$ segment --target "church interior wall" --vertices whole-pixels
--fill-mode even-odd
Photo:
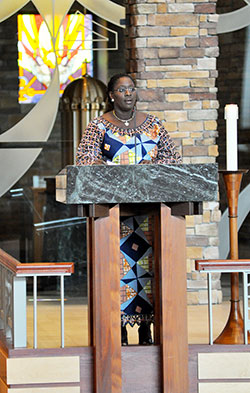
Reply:
[[[228,11],[223,0],[212,2],[167,3],[160,0],[146,3],[139,0],[115,1],[126,6],[130,25],[124,30],[119,28],[119,51],[109,51],[106,59],[107,79],[114,73],[126,70],[134,75],[139,91],[138,108],[156,114],[162,119],[183,156],[184,163],[217,163],[221,169],[225,164],[225,122],[223,118],[223,108],[229,101],[241,104],[242,81],[246,36],[246,29],[217,36],[216,31],[217,13]],[[218,256],[218,224],[221,213],[225,208],[225,194],[220,183],[221,202],[205,203],[203,215],[187,217],[186,229],[187,233],[187,277],[188,301],[192,304],[203,303],[207,301],[206,281],[204,276],[194,271],[194,262],[196,258],[214,258]],[[18,122],[30,109],[32,105],[19,105],[17,101],[18,89],[17,46],[17,27],[16,14],[0,24],[0,84],[1,88],[0,111],[0,134]],[[1,197],[0,212],[3,219],[0,230],[0,242],[11,248],[12,243],[18,257],[30,262],[33,257],[32,247],[27,247],[27,243],[32,243],[32,231],[28,230],[26,236],[26,251],[22,253],[22,248],[17,241],[5,243],[13,237],[18,237],[17,228],[32,226],[33,213],[28,203],[24,203],[20,211],[17,202],[13,211],[8,195]],[[32,182],[33,176],[49,177],[57,174],[61,168],[61,115],[59,111],[52,133],[37,160],[13,188],[25,188],[28,200],[32,200]],[[249,161],[249,128],[239,129],[239,166],[247,169]],[[239,233],[241,258],[249,255],[247,241],[250,226],[247,219]],[[214,277],[214,302],[220,302],[222,298],[220,283],[220,277]],[[21,12],[34,12],[34,7],[30,2]],[[249,183],[249,174],[243,180],[243,186]],[[96,67],[96,78],[101,75]],[[194,76],[189,77],[191,69]],[[95,54],[96,59],[102,55]]]

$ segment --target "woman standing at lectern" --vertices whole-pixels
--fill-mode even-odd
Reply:
[[[116,74],[109,80],[107,92],[112,109],[101,116],[91,121],[83,132],[82,138],[78,148],[76,159],[77,165],[140,164],[171,164],[182,162],[181,156],[176,150],[174,144],[165,128],[157,117],[136,110],[136,88],[133,80],[128,74]],[[150,326],[153,321],[153,305],[152,286],[153,270],[152,235],[153,221],[152,217],[142,216],[121,218],[121,238],[120,242],[121,260],[121,310],[122,344],[128,345],[126,326],[128,323],[132,326],[139,325],[139,344],[152,344]]]

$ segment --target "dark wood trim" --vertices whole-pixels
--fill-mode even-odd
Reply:
[[[120,216],[124,216],[143,215],[152,214],[159,211],[159,203],[132,203],[134,204],[128,203],[123,203],[121,204],[120,205]]]
[[[89,212],[89,217],[96,217],[94,218],[101,217],[108,217],[109,215],[109,209],[110,209],[109,205],[101,204],[91,204],[89,205],[88,206]]]
[[[16,269],[20,262],[10,255],[5,252],[4,250],[0,249],[0,261],[1,265],[2,265],[14,273],[16,273]]]
[[[176,216],[182,216],[191,215],[202,214],[203,212],[203,203],[201,202],[178,202],[174,203],[167,203],[165,204],[171,208],[171,215]]]
[[[198,215],[203,214],[203,202],[175,202],[177,203],[169,202],[164,203],[171,208],[171,214],[175,216]],[[150,214],[158,210],[159,203],[133,203],[135,204],[127,203],[120,203],[120,216],[131,216],[135,214]],[[78,208],[78,215],[82,217],[104,217],[108,216],[108,212],[111,205],[103,204],[84,204],[80,205],[76,205]]]
[[[78,216],[83,217],[91,217],[95,218],[102,217],[107,217],[109,214],[109,210],[110,206],[106,204],[87,204],[85,205],[76,205],[77,207]]]
[[[12,349],[7,349],[5,352],[6,356],[9,358],[42,357],[55,356],[83,356],[88,357],[86,358],[92,357],[93,349],[92,347],[66,347],[64,348],[42,348],[34,349],[32,348],[28,349],[24,348]]]
[[[23,263],[17,266],[16,273],[17,275],[36,274],[72,274],[74,271],[74,263],[72,262],[57,262],[53,263]]]
[[[250,259],[219,259],[214,260],[210,259],[212,260],[196,260],[195,263],[195,269],[199,271],[203,271],[203,270],[207,271],[212,270],[217,270],[219,271],[232,269],[233,270],[239,271],[250,270]]]
[[[13,257],[5,252],[4,250],[0,249],[0,264],[5,267],[16,275],[39,274],[70,274],[74,272],[74,262],[65,262],[47,263],[43,262],[37,263],[22,263],[17,260]]]

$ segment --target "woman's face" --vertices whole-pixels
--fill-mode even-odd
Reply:
[[[135,86],[132,80],[128,77],[120,77],[122,78],[118,79],[114,87],[114,89],[110,94],[110,98],[114,100],[113,104],[115,109],[119,109],[121,111],[128,111],[134,108],[136,101],[136,91]]]

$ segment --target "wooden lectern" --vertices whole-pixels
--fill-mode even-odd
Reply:
[[[89,344],[93,351],[93,366],[92,370],[93,391],[97,393],[142,393],[146,391],[152,393],[188,393],[188,353],[187,330],[186,273],[186,248],[185,215],[202,214],[202,201],[217,201],[217,164],[199,165],[186,165],[144,165],[100,166],[68,166],[56,176],[56,200],[68,204],[77,204],[81,215],[88,217],[87,235],[88,239],[89,318],[90,334]],[[154,236],[155,282],[155,315],[154,346],[131,346],[121,347],[120,300],[120,217],[144,214],[154,214],[156,224]]]

